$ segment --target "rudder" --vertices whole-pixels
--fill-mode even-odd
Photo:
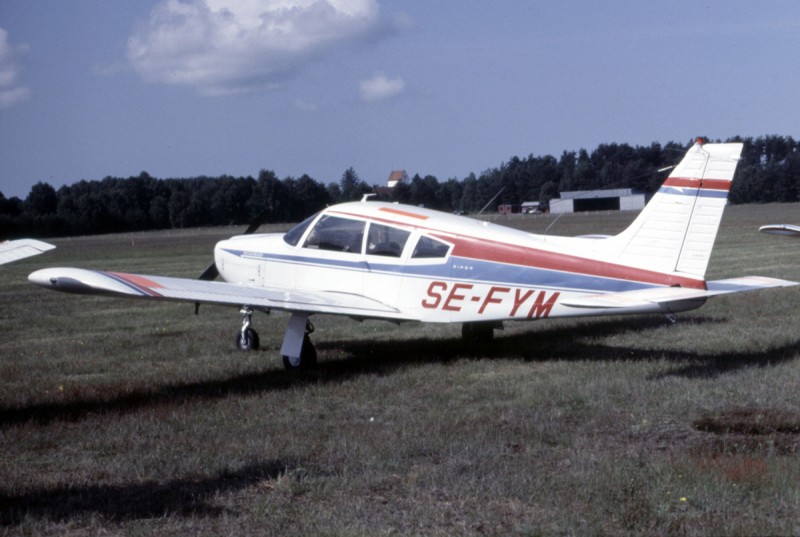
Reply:
[[[703,279],[708,264],[743,144],[739,143],[704,144],[699,141],[693,145],[640,214],[626,230],[609,240],[612,251],[619,262],[662,272],[674,272]]]

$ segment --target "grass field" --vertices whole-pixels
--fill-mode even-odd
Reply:
[[[285,373],[278,352],[288,315],[253,316],[263,344],[259,352],[240,354],[233,343],[241,320],[236,308],[203,307],[195,317],[192,305],[74,296],[45,291],[26,283],[27,273],[45,266],[77,266],[194,277],[209,263],[214,242],[242,230],[204,229],[54,240],[57,250],[0,268],[0,532],[11,535],[262,535],[619,535],[800,535],[800,287],[713,298],[701,309],[681,314],[675,325],[658,316],[560,320],[508,324],[490,346],[462,346],[459,326],[358,322],[332,317],[315,317],[319,368],[305,376]],[[800,221],[798,205],[729,206],[710,262],[709,279],[754,274],[800,280],[800,241],[757,233],[758,225]],[[554,234],[614,233],[628,225],[633,212],[562,216],[550,230]],[[539,232],[553,223],[554,217],[495,217],[496,222]]]

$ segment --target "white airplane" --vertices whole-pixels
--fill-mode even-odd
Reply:
[[[752,276],[705,282],[704,277],[742,146],[738,143],[703,144],[698,141],[678,164],[658,192],[628,228],[614,237],[597,238],[537,235],[477,220],[417,207],[363,200],[332,206],[312,216],[284,234],[240,235],[216,244],[215,262],[199,280],[69,268],[47,268],[30,274],[31,283],[59,291],[240,306],[244,321],[236,339],[240,350],[256,349],[259,341],[250,321],[253,311],[283,310],[291,313],[280,351],[287,369],[306,367],[316,363],[316,351],[308,336],[312,328],[308,318],[313,314],[335,314],[355,318],[461,324],[466,339],[489,339],[503,321],[534,320],[552,317],[644,313],[671,314],[700,307],[709,296],[749,290],[793,285],[797,282]],[[226,282],[211,282],[219,273]]]
[[[779,235],[795,237],[800,237],[800,226],[788,224],[774,224],[770,225],[760,226],[759,231],[769,234]]]
[[[19,239],[0,242],[0,265],[21,259],[41,254],[56,247],[54,245],[41,241],[33,239]]]

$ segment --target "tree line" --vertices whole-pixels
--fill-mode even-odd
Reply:
[[[257,177],[201,177],[182,179],[157,179],[144,172],[135,177],[82,181],[56,189],[44,181],[35,184],[25,199],[7,198],[0,191],[0,238],[11,238],[21,236],[46,237],[190,227],[249,224],[257,219],[263,222],[296,222],[330,204],[359,199],[366,193],[376,193],[379,199],[460,212],[495,211],[500,204],[518,205],[525,201],[547,202],[565,191],[617,188],[631,188],[648,193],[656,191],[668,173],[662,169],[677,163],[691,144],[671,143],[632,147],[626,144],[602,144],[593,150],[566,151],[558,158],[547,156],[514,157],[480,174],[440,181],[434,176],[415,176],[391,189],[363,181],[352,167],[346,170],[338,182],[324,184],[306,175],[280,179],[270,170],[261,170]],[[773,135],[755,138],[734,138],[726,141],[744,141],[744,149],[729,198],[731,203],[797,202],[800,197],[800,143],[790,137]]]

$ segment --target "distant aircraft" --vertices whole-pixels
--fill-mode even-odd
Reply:
[[[706,144],[697,141],[630,227],[613,237],[565,237],[537,235],[478,220],[417,207],[363,200],[332,206],[312,216],[284,234],[240,235],[216,244],[215,261],[199,280],[71,268],[48,268],[31,273],[28,280],[45,288],[80,294],[94,294],[240,306],[244,322],[235,339],[240,350],[257,349],[260,339],[250,323],[253,311],[283,310],[291,313],[280,351],[287,369],[307,367],[316,363],[316,351],[308,336],[313,328],[308,319],[313,314],[345,315],[351,318],[462,324],[462,335],[468,340],[488,340],[503,321],[527,320],[594,315],[660,313],[669,315],[701,306],[709,296],[797,284],[786,280],[752,276],[705,282],[704,276],[742,147],[740,143]],[[220,274],[226,282],[212,282]]]
[[[21,259],[41,254],[56,247],[54,245],[41,241],[33,239],[19,239],[0,242],[0,265]]]
[[[795,237],[800,237],[800,226],[788,224],[775,224],[771,225],[760,226],[759,231],[769,234],[780,235]]]

